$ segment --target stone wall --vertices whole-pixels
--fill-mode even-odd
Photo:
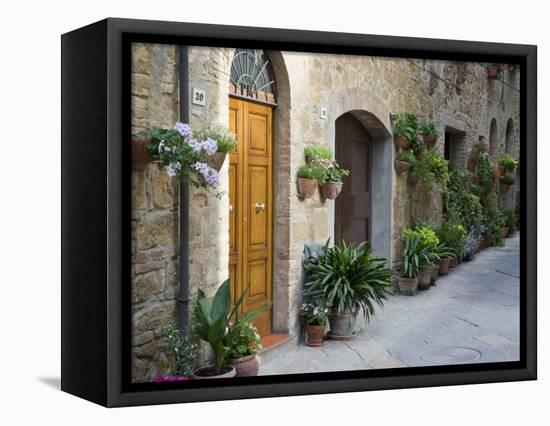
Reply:
[[[517,157],[519,142],[519,70],[505,71],[503,80],[488,80],[484,64],[288,52],[267,52],[273,66],[277,87],[277,107],[274,112],[274,194],[276,208],[274,222],[274,331],[297,335],[299,329],[298,312],[300,301],[302,252],[305,244],[323,242],[334,234],[334,201],[322,201],[318,193],[314,198],[301,201],[297,198],[296,173],[304,161],[304,147],[311,143],[335,148],[335,119],[350,111],[362,123],[380,147],[378,171],[385,198],[376,193],[379,220],[387,219],[372,245],[391,261],[400,255],[399,234],[413,219],[423,219],[437,225],[442,219],[441,191],[423,193],[409,183],[406,174],[397,176],[393,167],[393,149],[390,112],[399,111],[415,113],[422,119],[436,122],[440,135],[437,147],[443,154],[445,130],[460,134],[463,162],[474,143],[482,136],[489,140],[491,119],[497,122],[495,158],[506,149],[506,129],[509,119],[514,123],[507,150]],[[177,254],[177,224],[176,183],[159,174],[152,165],[133,173],[134,195],[134,310],[135,376],[143,380],[163,363],[162,344],[158,327],[165,318],[172,318]],[[228,274],[228,197],[217,198],[202,189],[190,191],[190,289],[192,298],[199,287],[211,295]],[[133,77],[134,85],[134,131],[156,125],[171,126],[177,119],[177,65],[175,48],[168,46],[140,46],[135,48]],[[194,47],[189,50],[190,92],[194,86],[206,91],[207,106],[190,105],[190,125],[195,128],[218,123],[228,125],[228,81],[233,49]],[[227,191],[229,179],[227,161],[221,171],[221,191]],[[321,118],[321,108],[328,110],[327,118]],[[151,314],[157,309],[160,317]]]
[[[133,318],[132,341],[132,380],[137,381],[149,380],[153,376],[163,372],[168,365],[167,359],[162,350],[164,345],[163,329],[168,322],[175,321],[175,313],[178,282],[178,216],[178,181],[170,178],[153,163],[143,168],[132,168],[132,312]],[[155,127],[171,127],[179,118],[178,66],[177,47],[163,45],[134,44],[132,48],[132,134]]]

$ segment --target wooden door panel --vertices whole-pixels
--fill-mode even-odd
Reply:
[[[241,311],[246,312],[272,301],[272,145],[272,111],[270,107],[248,102],[230,97],[230,130],[237,134],[238,149],[230,155],[229,184],[230,200],[233,210],[230,214],[230,264],[231,281],[235,282],[233,296],[237,297],[248,287],[248,292],[243,301]],[[272,309],[268,308],[253,321],[262,336],[271,333]]]
[[[350,170],[350,175],[344,179],[344,185],[340,194],[335,203],[335,239],[359,243],[370,239],[371,195],[370,188],[371,184],[370,179],[371,168],[370,149],[371,140],[370,136],[363,126],[349,113],[336,120],[336,158],[340,166]]]

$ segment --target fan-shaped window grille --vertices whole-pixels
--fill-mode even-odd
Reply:
[[[236,49],[231,67],[230,80],[230,92],[238,96],[252,99],[272,104],[276,104],[275,91],[275,81],[269,60],[261,50],[243,49]]]

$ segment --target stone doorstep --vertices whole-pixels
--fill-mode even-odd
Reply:
[[[263,348],[258,354],[260,360],[264,360],[269,359],[276,355],[286,351],[286,348],[291,344],[295,342],[296,336],[292,337],[287,334],[283,333],[273,333],[273,334],[262,337],[261,341]]]

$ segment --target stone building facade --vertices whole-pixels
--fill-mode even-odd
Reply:
[[[505,70],[500,80],[488,79],[486,64],[362,56],[266,51],[275,81],[276,106],[273,111],[274,174],[273,179],[273,331],[295,337],[299,335],[299,311],[302,273],[300,265],[305,244],[324,242],[334,235],[335,201],[323,200],[318,193],[313,199],[300,200],[297,195],[297,170],[304,162],[304,147],[313,143],[336,149],[336,120],[347,113],[360,122],[372,140],[372,217],[371,245],[375,253],[386,258],[390,266],[400,253],[399,234],[414,220],[426,220],[436,225],[442,221],[442,192],[420,193],[408,183],[406,174],[396,175],[393,165],[395,152],[390,112],[413,112],[423,120],[437,123],[439,134],[437,149],[444,153],[446,140],[451,167],[464,166],[472,145],[484,137],[495,160],[503,152],[519,157],[519,69]],[[166,367],[162,327],[175,318],[178,277],[178,182],[150,164],[132,172],[132,228],[133,380],[148,380]],[[171,127],[179,118],[178,47],[167,45],[134,44],[132,63],[132,129],[134,133],[157,126]],[[228,275],[229,237],[229,201],[227,195],[219,199],[202,189],[190,189],[189,194],[189,282],[191,299],[199,287],[210,296]],[[189,103],[190,125],[195,128],[218,123],[227,126],[229,121],[229,83],[234,49],[189,47],[189,89],[199,88],[206,93],[205,106]],[[221,169],[220,191],[229,191],[228,160]],[[515,190],[502,197],[501,204],[514,205]]]

